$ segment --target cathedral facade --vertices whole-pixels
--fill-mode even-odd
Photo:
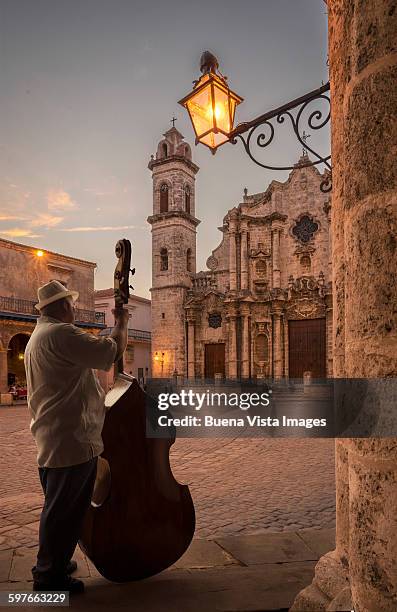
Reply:
[[[175,126],[165,133],[149,163],[153,181],[153,213],[148,219],[152,229],[152,372],[155,377],[179,376],[191,379],[283,378],[302,379],[304,372],[310,372],[315,379],[332,375],[332,308],[329,195],[319,189],[324,177],[315,166],[308,166],[309,159],[304,152],[285,182],[273,181],[264,192],[251,195],[245,189],[242,201],[228,211],[223,220],[221,241],[206,260],[207,270],[196,271],[196,228],[200,222],[196,215],[195,178],[199,168],[192,160],[191,148]]]

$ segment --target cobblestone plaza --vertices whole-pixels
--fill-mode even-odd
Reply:
[[[237,437],[233,439],[178,439],[171,450],[171,462],[175,477],[181,482],[188,483],[195,503],[197,523],[196,537],[210,539],[215,537],[312,528],[331,528],[335,522],[334,441],[330,439],[250,439]],[[0,485],[0,550],[37,545],[37,527],[43,499],[37,472],[35,444],[29,430],[29,413],[26,405],[3,407],[0,411],[1,478]]]

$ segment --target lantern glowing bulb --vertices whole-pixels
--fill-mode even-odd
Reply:
[[[187,109],[196,135],[196,144],[200,142],[209,147],[214,154],[217,148],[229,140],[233,128],[236,106],[242,102],[242,98],[230,90],[225,77],[217,72],[218,66],[217,59],[208,51],[203,53],[200,64],[203,75],[196,81],[192,92],[178,102]]]
[[[43,257],[44,253],[42,250],[37,250],[36,252],[36,256],[39,257]]]
[[[21,360],[25,359],[24,358],[24,354],[23,353],[19,353],[18,355],[18,359]]]

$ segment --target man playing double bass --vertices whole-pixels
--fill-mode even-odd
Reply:
[[[74,325],[74,302],[78,297],[78,292],[70,291],[59,282],[54,280],[39,288],[37,308],[41,315],[25,350],[25,363],[28,392],[28,403],[32,418],[30,428],[37,444],[39,475],[45,498],[39,526],[39,547],[36,564],[32,569],[34,591],[62,590],[77,593],[84,591],[84,582],[69,576],[78,566],[72,558],[79,537],[83,519],[90,504],[96,475],[97,459],[104,449],[101,434],[105,416],[104,392],[93,369],[109,371],[112,364],[120,359],[127,345],[128,311],[122,308],[114,309],[115,327],[109,337],[97,337],[83,331]]]

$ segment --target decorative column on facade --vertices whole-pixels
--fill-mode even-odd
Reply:
[[[241,358],[241,374],[242,378],[250,378],[249,364],[250,366],[250,309],[248,304],[242,304],[240,309],[242,317],[242,344],[241,349],[242,353]]]
[[[241,290],[246,291],[248,288],[248,246],[247,242],[248,238],[248,234],[247,221],[243,221],[241,224]]]
[[[230,291],[236,291],[237,287],[237,260],[236,237],[236,220],[232,218],[229,221],[229,269],[230,287]]]
[[[273,288],[280,288],[281,284],[280,261],[280,243],[281,229],[275,226],[272,230],[272,249],[273,271]]]
[[[283,376],[283,349],[282,326],[281,321],[282,313],[282,309],[280,304],[274,304],[272,313],[273,315],[274,342],[273,357],[274,361],[273,366],[273,373],[275,379],[281,379]]]
[[[0,393],[8,393],[8,377],[7,350],[0,349]]]
[[[195,314],[193,310],[188,310],[187,314],[188,330],[188,366],[187,371],[188,379],[195,379],[195,319]]]
[[[229,361],[229,379],[237,379],[237,325],[236,327],[237,314],[235,306],[231,306],[230,308],[228,317],[229,321],[229,355],[228,353]]]

